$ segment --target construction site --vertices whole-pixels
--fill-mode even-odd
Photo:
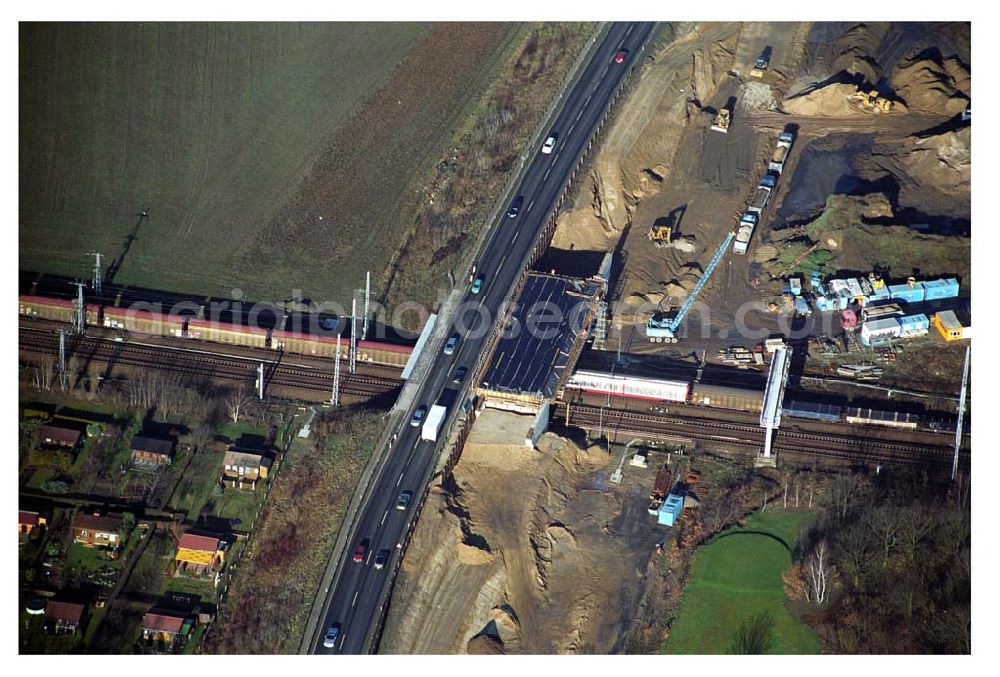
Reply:
[[[667,596],[650,556],[664,548],[665,532],[689,506],[713,506],[726,492],[718,453],[774,466],[773,456],[817,463],[921,464],[944,472],[966,460],[962,423],[972,404],[965,399],[971,292],[970,257],[971,86],[967,24],[693,24],[650,59],[588,164],[588,178],[559,215],[549,254],[537,268],[549,274],[578,274],[609,253],[614,257],[606,290],[599,291],[587,347],[546,377],[550,386],[517,398],[481,387],[475,420],[460,456],[431,494],[398,579],[382,649],[395,653],[600,653],[650,650]]]

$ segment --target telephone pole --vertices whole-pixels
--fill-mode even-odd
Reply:
[[[102,291],[101,262],[103,255],[102,253],[94,252],[90,252],[89,255],[95,256],[95,263],[93,279],[93,286],[95,293],[99,296]]]
[[[78,294],[75,303],[76,316],[75,329],[78,334],[83,334],[85,330],[85,311],[84,294],[83,290],[86,283],[79,281],[75,283],[78,289]]]
[[[357,330],[356,313],[357,300],[356,297],[352,299],[352,315],[349,357],[349,373],[354,374],[356,367],[357,337],[356,339]]]
[[[969,370],[969,362],[971,350],[971,343],[967,348],[963,370],[963,374],[956,427],[953,464],[951,476],[951,481],[955,480],[958,472],[959,456],[962,439],[965,406],[967,390],[967,382]]]
[[[60,381],[60,387],[64,392],[67,388],[66,351],[65,341],[66,337],[66,331],[61,329],[59,332],[59,360],[58,369]]]
[[[370,271],[366,271],[366,276],[365,297],[363,326],[362,335],[363,340],[367,338],[367,333],[369,317],[370,282]]]
[[[334,407],[339,406],[340,390],[340,373],[341,347],[340,336],[338,335],[336,343],[335,365],[334,366],[335,371],[331,403]]]
[[[258,369],[258,396],[261,401],[264,397],[264,363],[260,362]]]

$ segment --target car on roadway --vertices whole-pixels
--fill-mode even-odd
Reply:
[[[324,648],[334,648],[339,637],[340,633],[340,623],[333,623],[328,629],[324,637],[323,644]]]
[[[558,135],[552,132],[545,141],[542,147],[541,152],[544,154],[552,154]]]
[[[412,498],[412,491],[407,490],[400,493],[397,499],[396,506],[395,506],[397,510],[404,511],[407,509],[410,502]]]
[[[484,283],[484,279],[482,275],[480,275],[473,282],[470,290],[472,294],[479,294],[482,289]]]
[[[617,52],[614,56],[614,63],[618,64],[622,64],[627,58],[629,53],[628,50],[622,49]]]
[[[390,550],[386,549],[381,549],[377,554],[374,560],[374,568],[377,570],[381,570],[385,565],[388,561],[390,554]]]
[[[507,216],[510,218],[513,218],[517,216],[519,212],[521,207],[523,206],[524,198],[523,196],[516,196],[512,202],[507,212]]]
[[[413,427],[419,427],[426,413],[427,409],[427,405],[420,405],[414,412],[409,424]]]
[[[464,366],[459,366],[455,371],[453,375],[453,383],[460,384],[463,380],[468,372],[468,368]]]
[[[451,355],[454,353],[461,336],[457,333],[448,338],[443,351],[445,355]]]
[[[363,541],[357,545],[353,553],[352,558],[353,562],[358,563],[363,562],[367,553],[368,546],[366,541]]]

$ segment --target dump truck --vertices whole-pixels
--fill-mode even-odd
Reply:
[[[777,174],[781,173],[794,139],[794,134],[786,132],[780,134],[778,138],[778,142],[771,160],[769,163],[768,170]]]
[[[447,412],[447,407],[440,405],[434,405],[431,408],[423,425],[421,433],[421,439],[427,441],[436,442],[444,422]]]
[[[673,238],[673,230],[671,226],[665,225],[663,226],[654,226],[649,229],[647,236],[658,248],[669,245]]]
[[[764,210],[768,203],[772,189],[765,186],[758,186],[751,197],[748,209],[748,212],[754,213],[760,215]]]
[[[730,117],[730,112],[728,109],[722,108],[715,117],[711,129],[718,132],[727,133],[731,122]]]
[[[747,212],[742,214],[738,226],[734,246],[734,253],[741,254],[746,254],[749,243],[758,220],[757,214]]]

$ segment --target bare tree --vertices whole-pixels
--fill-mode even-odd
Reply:
[[[865,522],[875,537],[877,542],[882,561],[882,570],[888,569],[889,557],[898,546],[902,523],[900,511],[893,507],[887,506],[885,507],[872,509],[867,514]]]
[[[828,583],[832,570],[829,562],[830,558],[829,546],[825,538],[821,538],[815,545],[805,560],[806,585],[805,589],[806,599],[817,604],[823,604],[828,598]]]
[[[794,469],[787,467],[782,467],[779,471],[779,475],[781,482],[783,494],[783,508],[787,509],[788,497],[788,490],[794,476]]]
[[[849,476],[839,475],[831,485],[831,497],[834,505],[835,513],[840,520],[845,519],[852,503],[860,488],[858,477],[853,473]]]
[[[238,422],[242,413],[244,413],[253,398],[249,397],[247,383],[240,383],[237,388],[227,390],[223,398],[223,404],[228,415],[234,422]]]

